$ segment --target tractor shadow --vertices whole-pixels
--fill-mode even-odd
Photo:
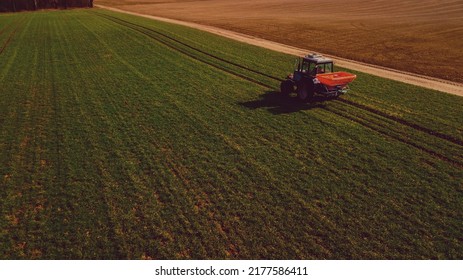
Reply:
[[[313,97],[310,102],[303,103],[299,101],[296,97],[286,97],[282,96],[280,92],[276,91],[268,91],[261,95],[259,100],[238,103],[241,105],[250,109],[254,109],[265,108],[271,113],[275,115],[293,113],[301,111],[314,109],[319,108],[324,108],[325,104],[322,103],[333,98],[318,96]]]

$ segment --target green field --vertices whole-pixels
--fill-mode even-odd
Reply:
[[[0,16],[0,259],[370,259],[462,259],[463,252],[463,98],[358,73],[349,93],[338,100],[300,104],[279,97],[277,77],[283,78],[292,68],[294,57],[243,44],[191,29],[97,9],[6,14]]]

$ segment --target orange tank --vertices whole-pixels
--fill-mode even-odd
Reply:
[[[338,86],[345,86],[349,83],[356,79],[356,75],[354,74],[349,73],[345,72],[331,72],[333,73],[317,74],[316,77],[320,82],[321,83],[327,86],[333,87]]]

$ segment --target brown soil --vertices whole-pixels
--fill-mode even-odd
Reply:
[[[456,0],[416,0],[412,1],[392,0],[378,0],[374,1],[354,0],[347,1],[339,0],[200,0],[96,0],[96,4],[108,5],[126,10],[219,27],[301,48],[308,49],[349,59],[463,83],[463,76],[458,68],[463,62],[463,2]]]
[[[331,56],[335,61],[338,66],[355,70],[398,81],[433,89],[452,94],[463,96],[463,84],[440,79],[397,70],[351,60],[338,57]],[[161,17],[142,14],[105,6],[97,5],[99,7],[135,15],[186,26],[202,30],[239,41],[277,51],[298,56],[304,55],[312,51],[291,46],[255,37],[216,27]]]

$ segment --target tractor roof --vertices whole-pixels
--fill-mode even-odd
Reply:
[[[314,54],[309,54],[304,57],[304,60],[318,64],[328,63],[332,63],[333,61],[334,60],[330,59],[318,54],[316,54],[312,53]]]

